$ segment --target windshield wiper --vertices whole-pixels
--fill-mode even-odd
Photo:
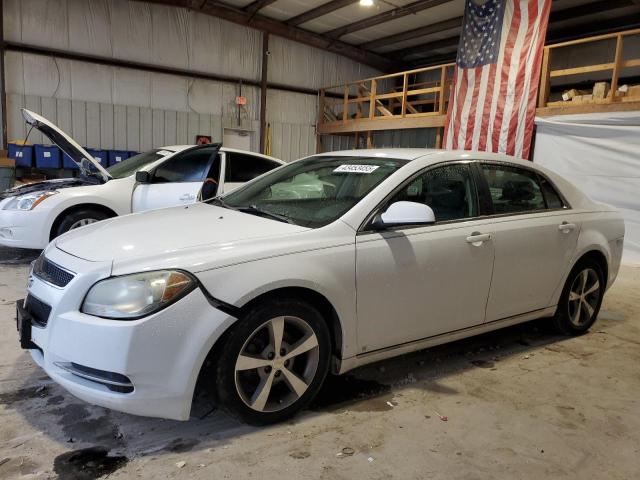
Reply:
[[[255,205],[251,205],[244,207],[239,207],[236,209],[244,213],[253,214],[264,216],[272,219],[291,224],[294,223],[286,216],[271,212],[259,208]]]
[[[235,208],[227,204],[219,197],[215,197],[213,198],[205,201],[205,203],[214,204],[215,204],[224,208],[235,210]]]

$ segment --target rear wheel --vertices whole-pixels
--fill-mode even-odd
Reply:
[[[88,225],[111,217],[109,214],[103,211],[93,208],[82,208],[73,211],[65,215],[60,221],[54,231],[54,238],[68,231]]]
[[[328,371],[331,345],[327,326],[320,314],[312,305],[296,300],[265,303],[250,311],[233,329],[227,336],[215,361],[215,393],[221,407],[246,423],[261,425],[281,421],[292,416],[309,403],[318,391]]]
[[[592,260],[583,260],[574,267],[567,280],[554,319],[554,324],[557,330],[566,334],[579,334],[588,330],[596,320],[603,298],[605,285],[603,272],[599,264]]]

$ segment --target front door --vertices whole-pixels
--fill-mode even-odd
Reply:
[[[132,211],[136,212],[195,203],[197,199],[213,160],[212,156],[216,151],[217,147],[209,147],[205,148],[197,148],[178,153],[157,166],[151,174],[151,182],[147,184],[138,184],[135,188],[132,201]]]
[[[548,307],[554,293],[563,280],[563,275],[567,270],[577,243],[580,227],[579,215],[569,209],[551,183],[535,171],[517,166],[501,164],[482,164],[481,169],[488,186],[494,213],[492,232],[495,250],[494,273],[487,308],[487,321],[492,321],[530,312]]]
[[[486,233],[490,221],[478,217],[478,198],[477,191],[469,162],[429,168],[403,186],[379,211],[384,211],[392,202],[409,201],[425,203],[434,210],[436,224],[414,227],[400,227],[381,232],[366,230],[358,234],[356,242],[356,271],[358,327],[358,342],[361,352],[371,351],[481,324],[485,318],[485,309],[491,281],[494,250],[491,236]]]

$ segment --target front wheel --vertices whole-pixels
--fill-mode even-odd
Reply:
[[[290,417],[307,405],[319,390],[329,369],[331,344],[327,325],[317,309],[307,303],[295,300],[269,302],[254,308],[238,322],[227,336],[216,359],[214,383],[217,400],[223,409],[247,423],[261,425],[278,422]]]
[[[576,335],[587,331],[596,320],[603,298],[605,287],[604,275],[599,264],[591,260],[583,260],[574,267],[567,279],[554,319],[554,325],[558,331],[565,334]]]
[[[75,210],[74,210],[64,216],[58,223],[53,233],[54,238],[59,236],[68,231],[78,228],[106,219],[111,217],[106,212],[92,208],[80,208]]]

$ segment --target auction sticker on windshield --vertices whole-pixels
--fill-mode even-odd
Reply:
[[[336,168],[333,172],[336,173],[363,173],[368,174],[374,171],[379,168],[379,166],[369,165],[358,165],[356,164],[352,165],[348,164],[344,164]]]

